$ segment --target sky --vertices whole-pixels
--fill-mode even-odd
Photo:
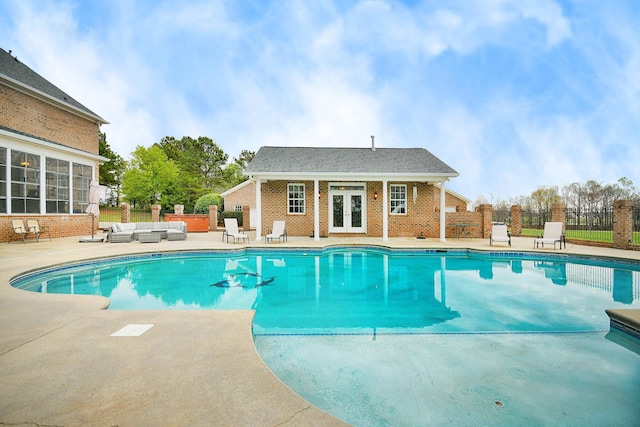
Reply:
[[[379,148],[425,148],[460,173],[446,187],[474,201],[481,196],[489,202],[530,194],[540,186],[559,186],[592,180],[611,185],[624,176],[640,188],[640,2],[633,0],[427,0],[277,0],[168,0],[58,0],[0,0],[0,49],[11,50],[18,59],[110,123],[101,127],[111,148],[127,160],[138,145],[148,147],[167,136],[211,137],[233,159],[244,149],[256,151],[262,146],[371,147],[371,134]]]

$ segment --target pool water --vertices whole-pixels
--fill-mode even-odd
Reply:
[[[514,253],[505,255],[468,251],[394,251],[371,248],[352,247],[305,251],[254,251],[174,253],[127,257],[58,268],[48,272],[27,275],[11,283],[18,288],[41,292],[103,295],[111,299],[110,309],[255,309],[254,327],[256,347],[267,364],[289,386],[312,403],[355,425],[525,424],[592,425],[632,425],[640,415],[636,399],[640,392],[640,350],[637,341],[610,331],[606,308],[640,308],[640,267],[639,263]]]

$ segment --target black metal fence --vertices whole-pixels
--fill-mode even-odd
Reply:
[[[568,238],[599,241],[602,242],[613,242],[613,229],[614,217],[612,208],[605,208],[601,209],[590,210],[566,209],[566,234]]]
[[[549,222],[552,218],[552,214],[551,210],[542,210],[538,211],[526,210],[521,211],[521,225],[522,229],[531,229],[540,230],[544,229],[545,222]]]
[[[498,210],[493,210],[492,213],[492,220],[494,223],[509,224],[511,223],[511,213],[510,209],[500,209]]]

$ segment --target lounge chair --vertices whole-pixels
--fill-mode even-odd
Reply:
[[[545,243],[549,244],[553,243],[555,251],[556,242],[560,244],[560,249],[562,249],[563,242],[566,250],[566,242],[564,234],[562,232],[563,226],[563,222],[546,222],[544,228],[543,235],[539,235],[534,241],[534,248],[538,248],[540,244],[543,248]]]
[[[508,243],[509,247],[511,246],[511,241],[509,233],[507,227],[507,225],[503,224],[496,224],[492,226],[492,231],[490,235],[490,244],[492,247],[494,242],[504,242]]]
[[[30,233],[29,229],[24,226],[23,220],[19,219],[12,219],[12,234],[7,242],[9,243],[13,240],[14,236],[19,236],[22,238],[22,242],[25,243],[27,237]]]
[[[243,231],[239,231],[238,227],[237,218],[225,218],[224,220],[225,226],[225,230],[223,234],[223,242],[226,235],[227,244],[229,241],[229,237],[232,237],[234,239],[234,243],[238,240],[245,240],[248,244],[248,237]]]
[[[50,232],[48,226],[40,226],[39,220],[35,219],[28,219],[27,224],[29,231],[35,235],[37,242],[44,233],[48,235],[50,242],[51,240]]]
[[[280,243],[280,241],[287,242],[287,236],[285,228],[285,221],[273,221],[273,228],[268,233],[265,237],[265,243],[272,241],[277,238]]]

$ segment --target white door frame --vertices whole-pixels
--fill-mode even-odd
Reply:
[[[330,182],[328,186],[328,207],[329,229],[329,233],[361,233],[366,234],[367,230],[367,210],[366,183],[338,182]],[[351,227],[351,196],[361,196],[362,200],[361,207],[362,222],[360,227]],[[344,203],[343,218],[344,227],[335,227],[333,223],[334,218],[333,213],[333,199],[334,195],[339,195],[343,196]]]

